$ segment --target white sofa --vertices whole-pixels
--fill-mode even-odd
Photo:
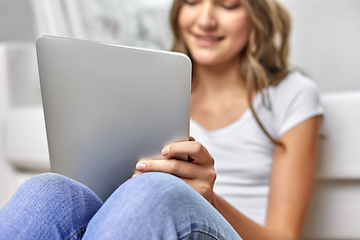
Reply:
[[[21,158],[11,156],[11,150],[12,146],[16,146],[16,154],[22,155],[26,161],[32,156],[36,159],[35,163],[40,160],[36,155],[37,149],[46,149],[46,145],[34,149],[34,145],[38,145],[44,137],[33,128],[31,120],[26,117],[20,117],[28,126],[20,123],[19,132],[21,127],[26,130],[19,136],[13,135],[10,125],[15,122],[10,120],[12,113],[18,109],[24,109],[37,108],[41,107],[40,93],[35,48],[35,42],[0,42],[0,209],[14,192],[17,187],[27,178],[42,171],[37,168],[28,168],[24,166],[15,164],[16,160],[21,160]],[[26,137],[33,136],[28,134],[31,130],[35,131],[36,139]]]
[[[303,234],[303,239],[334,239],[349,240],[360,239],[360,129],[358,125],[360,121],[360,90],[351,92],[343,92],[323,93],[321,97],[326,113],[322,129],[316,179],[312,200],[307,217]],[[26,179],[35,174],[49,170],[49,162],[43,113],[39,99],[40,95],[36,74],[36,57],[33,43],[10,43],[8,44],[0,44],[0,208],[4,205],[19,185]],[[21,102],[22,98],[33,103],[29,105],[25,102]],[[22,94],[29,94],[34,96],[27,98]],[[27,88],[21,90],[23,85]]]
[[[322,128],[322,137],[320,141],[316,180],[311,203],[308,213],[303,234],[304,239],[360,239],[360,129],[359,125],[360,121],[360,91],[355,91],[351,92],[344,92],[324,93],[321,95],[322,101],[325,111],[325,116]]]

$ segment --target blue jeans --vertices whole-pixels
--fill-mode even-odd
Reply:
[[[145,173],[129,180],[119,187],[108,199],[105,203],[87,187],[69,178],[53,173],[37,175],[24,183],[0,212],[0,239],[85,239],[133,239],[137,240],[148,239],[241,239],[228,222],[206,200],[183,181],[171,175],[162,173]]]

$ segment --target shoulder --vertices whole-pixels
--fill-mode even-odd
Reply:
[[[319,90],[315,82],[309,78],[303,75],[297,71],[291,71],[285,79],[278,84],[269,88],[269,92],[271,92],[272,97],[276,99],[273,100],[280,100],[293,99],[299,97],[299,95],[307,95],[315,97],[319,97]]]
[[[288,130],[303,121],[314,116],[323,114],[323,110],[321,104],[319,90],[315,82],[298,72],[294,71],[289,73],[287,77],[277,85],[269,87],[269,93],[270,101],[276,124],[276,137],[279,137]]]

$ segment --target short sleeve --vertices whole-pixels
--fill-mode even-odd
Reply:
[[[323,115],[323,109],[320,100],[319,91],[316,85],[313,81],[297,72],[293,72],[277,86],[271,92],[275,115],[275,125],[276,138],[278,138],[291,129],[306,120],[314,116]]]

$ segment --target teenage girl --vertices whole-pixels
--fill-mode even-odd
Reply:
[[[174,50],[187,54],[193,62],[193,74],[191,100],[191,137],[189,141],[173,143],[161,150],[166,159],[150,160],[140,160],[136,166],[138,172],[128,181],[118,188],[110,198],[104,203],[88,188],[68,178],[54,174],[45,174],[34,177],[21,186],[17,192],[0,213],[0,239],[202,239],[299,239],[312,188],[322,111],[317,88],[313,82],[296,71],[291,71],[288,62],[288,42],[290,27],[289,14],[277,0],[175,0],[171,13],[171,24],[174,35]],[[171,159],[178,155],[189,155],[189,162]]]

